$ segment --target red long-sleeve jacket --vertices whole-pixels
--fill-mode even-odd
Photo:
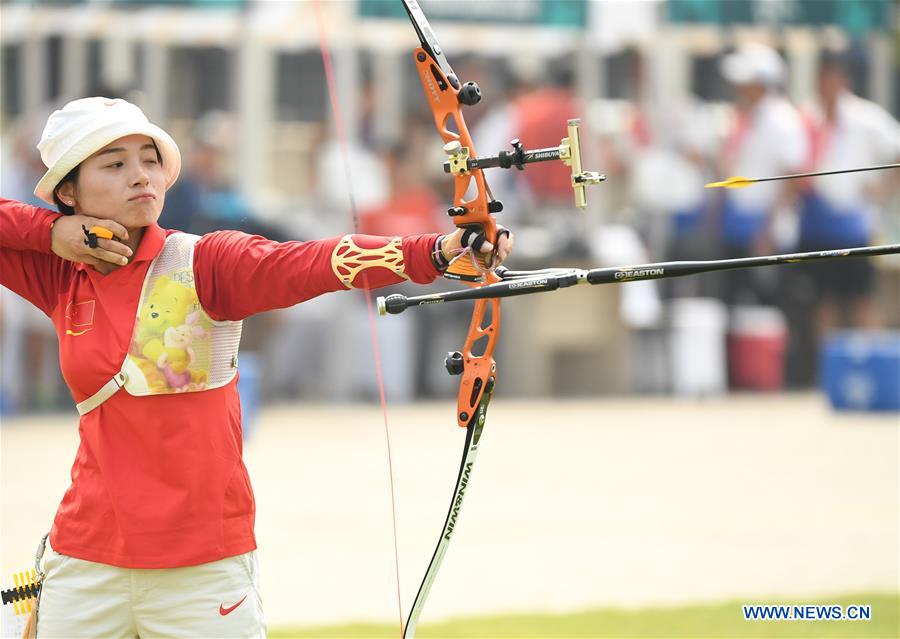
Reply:
[[[58,553],[127,568],[168,568],[195,565],[255,550],[255,501],[242,456],[241,416],[236,379],[222,388],[197,392],[137,397],[121,391],[79,420],[80,443],[71,473],[71,483],[58,509],[51,532],[51,544]],[[61,371],[77,403],[92,395],[120,369],[129,345],[143,281],[153,258],[159,254],[170,231],[155,225],[148,227],[130,263],[104,276],[88,265],[64,261],[50,251],[51,224],[60,214],[9,200],[0,200],[0,283],[33,303],[53,320],[59,338]],[[279,243],[233,231],[206,234],[196,245],[194,257],[195,287],[204,310],[215,320],[239,320],[258,312],[290,306],[327,292],[345,289],[332,270],[331,255],[340,238],[317,241]],[[405,273],[415,283],[430,283],[439,274],[430,257],[438,235],[403,237]],[[385,268],[367,270],[369,288],[399,283],[403,279]],[[383,246],[386,238],[354,236],[360,247]]]

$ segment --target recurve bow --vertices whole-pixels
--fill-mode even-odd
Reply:
[[[421,42],[412,55],[448,159],[443,168],[455,179],[454,203],[447,211],[458,227],[482,229],[486,239],[496,246],[498,230],[494,215],[502,210],[502,204],[493,197],[484,175],[484,168],[524,168],[526,164],[559,160],[571,167],[576,204],[580,209],[586,207],[585,186],[603,181],[604,176],[582,170],[577,120],[568,121],[568,136],[556,147],[528,151],[516,140],[512,142],[513,150],[479,158],[463,115],[463,107],[477,104],[481,98],[481,90],[475,82],[462,82],[454,72],[417,0],[401,0]],[[457,400],[456,421],[466,432],[461,462],[447,515],[435,549],[420,586],[403,631],[403,638],[413,638],[423,608],[456,527],[461,506],[468,487],[497,373],[494,353],[501,326],[500,301],[498,297],[480,297],[476,303],[462,350],[448,354],[444,364],[450,374],[461,376]],[[471,253],[467,258],[453,260],[444,276],[465,282],[473,292],[501,282],[498,272],[480,264]],[[465,199],[474,180],[476,189],[473,198]]]

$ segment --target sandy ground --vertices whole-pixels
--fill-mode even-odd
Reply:
[[[894,591],[900,588],[900,446],[897,416],[833,415],[817,395],[737,396],[700,402],[666,399],[621,399],[522,402],[495,397],[458,529],[422,620],[505,611],[565,610],[606,605],[633,605],[784,596],[803,597],[872,589]],[[355,619],[397,621],[397,603],[387,457],[380,409],[368,406],[285,406],[266,409],[254,429],[245,454],[258,499],[257,525],[265,605],[270,625],[327,623]],[[403,610],[410,606],[445,515],[464,435],[453,424],[451,403],[391,407],[389,418],[396,490]],[[76,445],[75,416],[5,420],[2,426],[2,492],[0,573],[6,588],[12,571],[27,567],[37,539],[47,529],[65,488]]]

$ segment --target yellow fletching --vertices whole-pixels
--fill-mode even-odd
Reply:
[[[742,188],[753,184],[756,180],[740,176],[734,176],[726,179],[726,180],[715,182],[706,183],[705,188]]]

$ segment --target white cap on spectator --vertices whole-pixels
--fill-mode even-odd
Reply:
[[[756,84],[761,84],[771,87],[779,86],[783,81],[785,73],[784,63],[780,55],[773,49],[765,45],[753,43],[743,46],[733,53],[725,56],[721,61],[720,69],[724,77],[730,82],[737,85]]]
[[[181,166],[181,157],[177,144],[163,129],[151,123],[139,107],[125,100],[100,97],[91,97],[72,101],[50,115],[45,126],[40,142],[37,147],[48,170],[35,187],[34,194],[53,205],[53,192],[61,180],[74,168],[93,154],[117,139],[131,135],[146,135],[154,140],[162,157],[163,168],[166,172],[166,189],[177,180]]]

